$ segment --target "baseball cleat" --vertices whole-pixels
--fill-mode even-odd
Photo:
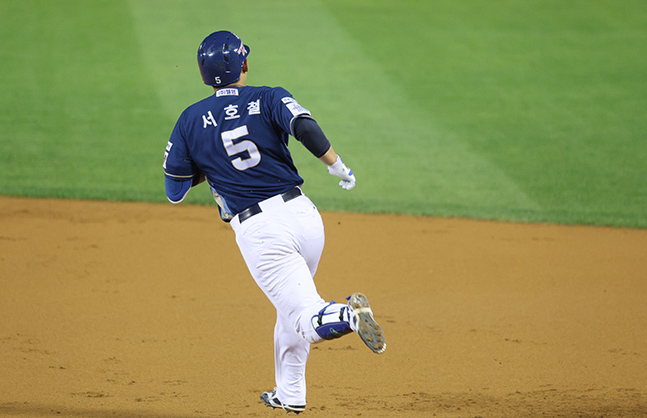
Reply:
[[[365,344],[375,353],[380,354],[384,352],[386,348],[385,338],[383,331],[374,319],[367,297],[361,293],[356,293],[348,298],[348,306],[350,317],[351,328],[357,333]]]
[[[293,412],[297,415],[305,410],[306,405],[283,405],[276,396],[276,390],[271,392],[264,392],[260,397],[261,401],[268,407],[270,407],[273,409],[278,408],[282,408],[288,413]]]

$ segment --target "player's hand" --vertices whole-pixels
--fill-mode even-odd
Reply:
[[[350,190],[354,188],[356,184],[356,180],[352,170],[345,165],[339,155],[335,163],[327,167],[329,173],[342,179],[339,184],[343,189]]]

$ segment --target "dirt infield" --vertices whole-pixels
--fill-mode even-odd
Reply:
[[[354,290],[367,293],[389,344],[383,356],[370,353],[355,335],[313,346],[308,366],[308,408],[302,417],[647,417],[647,231],[622,229],[519,224],[395,216],[323,213],[328,239],[316,281],[323,298],[341,300]],[[273,388],[273,309],[250,277],[235,244],[233,233],[210,207],[0,198],[0,417],[194,418],[209,417],[280,417],[284,412],[263,407],[258,398],[261,392]]]

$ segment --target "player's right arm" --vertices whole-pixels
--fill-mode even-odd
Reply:
[[[310,152],[321,160],[327,167],[330,174],[341,178],[339,185],[346,190],[350,190],[355,187],[356,181],[354,174],[343,162],[338,154],[334,150],[320,127],[315,120],[310,117],[298,117],[294,122],[294,135]]]
[[[302,107],[290,94],[287,90],[280,88],[274,88],[273,90],[276,106],[272,108],[277,110],[273,113],[274,119],[278,125],[282,127],[286,132],[290,133],[298,140],[314,155],[326,164],[329,173],[342,179],[339,183],[340,187],[349,190],[355,187],[356,181],[352,171],[345,165],[341,159],[332,148],[330,143],[320,127],[312,117],[310,111]]]

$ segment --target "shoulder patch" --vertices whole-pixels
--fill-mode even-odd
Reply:
[[[286,106],[293,116],[304,115],[304,114],[311,115],[309,111],[305,108],[300,105],[299,104],[294,98],[290,97],[285,97],[281,100]]]

